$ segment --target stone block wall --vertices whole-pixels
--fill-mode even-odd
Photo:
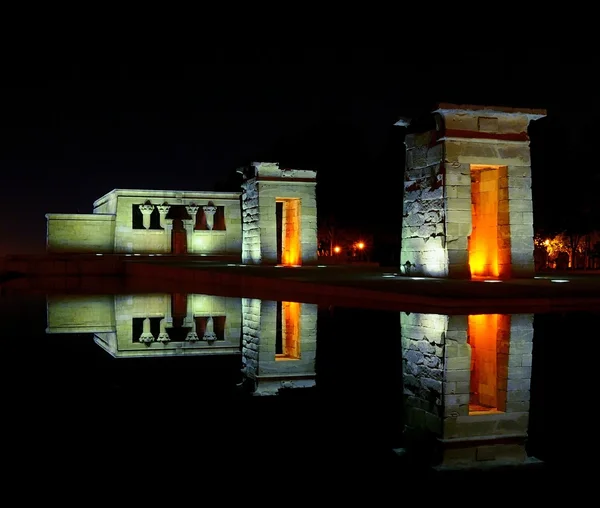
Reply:
[[[317,320],[318,306],[313,304],[300,304],[299,320],[297,324],[299,331],[298,358],[283,358],[276,354],[277,307],[281,302],[246,298],[242,298],[242,307],[243,330],[242,335],[242,349],[243,375],[255,383],[255,388],[263,392],[275,393],[279,388],[301,384],[305,386],[314,384],[317,336]]]
[[[401,314],[401,327],[407,435],[427,435],[437,437],[437,445],[423,453],[431,453],[432,460],[443,465],[472,465],[480,461],[497,461],[522,462],[527,459],[525,448],[529,417],[529,393],[531,374],[533,330],[533,315],[497,315],[497,326],[495,330],[496,380],[498,407],[488,411],[469,410],[472,392],[478,388],[472,385],[473,356],[470,342],[470,334],[476,333],[468,316],[449,316],[433,314]]]
[[[94,204],[94,214],[101,212],[114,213],[114,231],[112,253],[167,254],[172,253],[172,220],[163,220],[170,207],[175,205],[200,207],[211,203],[215,206],[224,208],[226,230],[193,231],[193,220],[190,224],[192,228],[187,237],[187,255],[240,255],[242,239],[242,225],[239,193],[223,193],[180,191],[142,190],[121,190],[117,189],[98,199]],[[151,209],[166,210],[160,221],[162,225],[157,229],[133,229],[133,207],[147,202]]]
[[[405,139],[406,149],[406,165],[404,183],[403,216],[401,250],[401,268],[406,275],[424,275],[442,277],[448,276],[448,268],[445,230],[443,144],[438,138],[438,133],[435,129],[421,133],[407,134]]]
[[[260,264],[262,260],[261,247],[260,212],[259,206],[258,189],[256,179],[250,179],[242,184],[241,208],[242,212],[242,236],[243,234],[241,257],[243,263],[252,264]],[[271,218],[274,222],[275,217]]]
[[[299,230],[300,264],[307,265],[318,263],[317,248],[316,172],[312,171],[280,169],[277,163],[254,163],[252,173],[248,173],[243,184],[242,203],[243,227],[242,258],[243,263],[260,264],[277,264],[278,254],[276,203],[281,200],[293,200],[299,216]]]
[[[477,204],[479,183],[476,178],[475,196],[472,187],[473,172],[485,168],[497,170],[493,186],[497,193],[496,224],[496,237],[488,249],[493,249],[494,269],[485,275],[504,277],[525,277],[533,275],[533,226],[529,140],[527,130],[530,122],[546,116],[544,110],[494,108],[440,104],[425,123],[422,119],[397,124],[408,127],[405,143],[406,156],[401,255],[400,265],[403,272],[414,275],[465,278],[471,278],[469,241],[473,230],[473,205]]]
[[[48,252],[57,253],[65,252],[78,253],[112,253],[115,231],[115,216],[100,214],[46,214],[47,224],[46,246]]]

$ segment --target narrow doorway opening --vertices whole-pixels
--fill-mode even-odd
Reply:
[[[286,266],[296,266],[301,264],[301,242],[300,237],[301,233],[300,214],[300,198],[277,198],[276,203],[277,235],[277,263]]]

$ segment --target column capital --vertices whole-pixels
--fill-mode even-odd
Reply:
[[[157,208],[160,214],[162,215],[166,215],[169,211],[171,206],[166,204],[162,204],[164,205],[157,205]]]
[[[195,205],[191,204],[193,205],[186,205],[186,209],[189,215],[196,215],[199,209],[199,205]]]
[[[205,214],[208,215],[214,215],[216,212],[217,211],[217,207],[213,205],[206,205],[202,207]]]
[[[154,206],[154,205],[147,203],[143,204],[140,204],[139,207],[140,211],[145,215],[150,215],[153,211],[155,207]]]

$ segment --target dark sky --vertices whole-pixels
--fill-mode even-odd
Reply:
[[[236,167],[258,160],[279,160],[285,165],[319,170],[320,207],[326,213],[335,210],[349,221],[368,208],[372,219],[385,215],[393,230],[399,217],[403,160],[402,129],[392,126],[399,116],[422,111],[437,101],[548,108],[548,117],[532,134],[534,188],[542,201],[555,191],[566,191],[558,171],[568,169],[571,175],[580,168],[592,178],[599,172],[594,151],[595,136],[592,123],[598,112],[598,95],[590,66],[559,52],[523,48],[519,51],[455,51],[444,56],[417,53],[401,48],[343,49],[336,48],[205,50],[195,61],[146,64],[90,61],[83,63],[47,61],[40,64],[26,63],[3,69],[5,78],[0,84],[0,168],[2,172],[0,230],[0,253],[43,252],[45,244],[45,213],[91,213],[93,201],[114,188],[210,190],[232,178]]]

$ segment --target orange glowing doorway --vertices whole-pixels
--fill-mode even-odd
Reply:
[[[276,198],[276,205],[277,229],[277,246],[278,252],[277,259],[277,263],[286,266],[301,265],[301,245],[300,236],[301,232],[300,215],[300,199],[296,198]]]
[[[469,414],[477,414],[491,412],[502,412],[506,410],[506,395],[508,371],[508,345],[510,338],[510,316],[497,314],[488,314],[484,315],[468,315],[468,342],[471,348],[471,361]]]
[[[471,171],[471,206],[472,232],[469,238],[469,264],[472,277],[498,277],[502,275],[503,268],[507,266],[506,256],[502,255],[506,251],[500,249],[502,236],[507,232],[505,221],[500,220],[499,212],[501,208],[500,198],[506,198],[500,191],[500,182],[502,178],[506,179],[507,167],[503,166],[477,165],[473,163],[470,167]]]

